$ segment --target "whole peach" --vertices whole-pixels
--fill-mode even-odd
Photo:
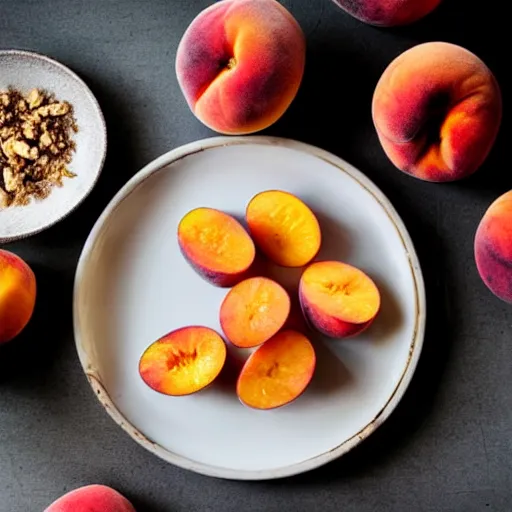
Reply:
[[[512,303],[512,190],[495,199],[484,214],[478,226],[475,237],[474,244],[475,259],[479,274],[486,285],[495,295],[506,302]]]
[[[112,488],[102,485],[88,485],[69,492],[58,499],[46,508],[44,512],[136,512],[130,502],[119,493]]]
[[[399,169],[420,179],[433,182],[446,182],[461,179],[474,173],[482,164],[492,148],[498,133],[502,115],[502,102],[500,89],[492,72],[477,56],[460,46],[443,42],[430,42],[415,46],[398,56],[383,73],[374,92],[372,107],[373,120],[382,147],[393,164]]]
[[[0,250],[0,344],[13,340],[25,328],[32,316],[35,305],[36,297],[36,279],[32,270],[25,261],[11,252],[4,250]]]
[[[245,134],[261,130],[271,125],[283,115],[295,97],[303,76],[305,64],[305,38],[301,28],[291,13],[275,0],[222,0],[211,5],[196,16],[185,32],[178,47],[176,59],[176,72],[179,85],[191,110],[200,121],[215,131],[225,134]]]
[[[339,6],[351,15],[357,19],[368,24],[384,27],[403,25],[409,24],[416,21],[430,13],[440,4],[441,0],[332,0]]]

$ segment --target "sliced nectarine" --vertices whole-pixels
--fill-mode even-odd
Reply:
[[[284,330],[277,334],[253,352],[247,360],[242,369],[237,382],[237,394],[241,402],[252,408],[268,410],[282,406],[291,402],[300,396],[307,388],[313,376],[316,364],[316,357],[314,349],[308,338],[299,332],[291,330]]]
[[[151,344],[144,352],[139,363],[139,372],[144,382],[154,390],[167,395],[178,396],[192,394],[204,388],[213,382],[221,371],[225,363],[227,353],[225,343],[219,334],[211,328],[200,326],[187,326],[173,331]]]
[[[270,190],[258,194],[250,200],[246,210],[246,218],[250,233],[259,249],[276,264],[286,267],[300,267],[310,262],[318,253],[321,243],[321,230],[317,219],[313,212],[302,200],[290,193],[278,190]]]
[[[369,326],[377,315],[380,308],[380,294],[378,288],[370,277],[361,270],[348,264],[336,261],[323,261],[311,264],[302,274],[299,286],[299,296],[304,314],[309,323],[324,335],[335,338],[343,338],[359,334]]]
[[[243,279],[253,263],[256,250],[253,242],[247,231],[235,218],[228,214],[212,208],[200,207],[189,212],[181,219],[178,229],[178,242],[181,250],[186,259],[197,272],[210,283],[222,287],[232,286]]]
[[[263,343],[276,334],[283,326],[287,320],[290,312],[290,297],[284,288],[276,282],[268,278],[262,277],[253,277],[239,283],[228,292],[220,308],[220,321],[224,334],[231,343],[237,347],[246,348],[254,347]]]

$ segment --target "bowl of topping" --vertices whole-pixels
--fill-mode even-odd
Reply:
[[[82,79],[64,65],[40,54],[18,50],[0,50],[0,243],[27,237],[42,231],[58,222],[74,210],[92,190],[102,170],[106,154],[107,140],[105,120],[97,100]]]

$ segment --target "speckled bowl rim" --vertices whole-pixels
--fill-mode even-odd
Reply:
[[[79,259],[74,282],[73,319],[75,342],[81,366],[96,396],[111,418],[136,442],[158,457],[176,466],[215,478],[238,480],[268,480],[287,477],[315,469],[344,455],[371,435],[392,413],[405,393],[416,369],[423,345],[426,320],[426,300],[423,276],[413,243],[403,222],[390,202],[375,184],[361,172],[340,158],[324,150],[305,143],[283,138],[253,135],[249,136],[223,136],[207,138],[186,144],[164,154],[146,165],[126,183],[114,197],[95,223],[86,241]],[[414,285],[415,303],[415,322],[407,360],[398,383],[385,405],[363,429],[333,449],[316,456],[291,465],[269,470],[237,470],[200,463],[167,450],[144,435],[126,419],[116,406],[102,383],[100,376],[83,343],[79,301],[84,270],[97,239],[109,218],[123,201],[144,181],[171,164],[194,154],[216,147],[255,144],[279,146],[307,153],[323,160],[345,172],[376,199],[388,216],[397,231],[406,252]],[[172,173],[172,166],[167,170]]]
[[[43,61],[58,68],[73,79],[83,89],[83,93],[87,96],[96,111],[100,120],[101,126],[102,156],[95,173],[94,178],[89,187],[81,196],[77,196],[77,200],[71,208],[63,215],[39,228],[28,231],[22,234],[5,237],[0,237],[0,244],[5,244],[16,241],[29,238],[46,230],[54,226],[66,218],[80,206],[90,194],[96,185],[102,172],[106,158],[107,150],[107,131],[106,122],[101,108],[97,99],[83,79],[76,73],[60,62],[46,55],[34,51],[19,49],[0,49],[0,57],[8,55],[13,55]]]

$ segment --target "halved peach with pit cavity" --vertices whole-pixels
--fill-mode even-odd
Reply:
[[[302,274],[299,286],[299,295],[302,308],[307,321],[317,330],[328,337],[337,338],[344,338],[357,335],[365,330],[373,321],[379,312],[381,299],[379,290],[371,278],[361,270],[351,265],[337,261],[324,261],[311,264]]]
[[[213,329],[202,326],[188,326],[172,331],[150,345],[144,352],[139,363],[139,372],[144,382],[155,391],[172,396],[180,396],[187,395],[197,392],[211,384],[220,373],[225,363],[227,353],[225,343],[221,336]]]
[[[239,283],[230,290],[224,299],[220,309],[220,322],[226,338],[234,345],[241,348],[250,348],[260,345],[276,334],[286,322],[290,313],[290,297],[284,288],[276,282],[266,277],[253,277]]]
[[[299,397],[307,388],[314,374],[316,363],[316,354],[313,346],[306,336],[296,331],[290,330],[283,330],[259,347],[249,356],[240,373],[237,383],[237,395],[242,403],[252,408],[266,410],[277,408],[288,404]]]
[[[299,267],[307,264],[317,255],[321,244],[321,231],[317,218],[310,208],[300,199],[289,192],[278,190],[268,190],[260,193],[253,197],[246,208],[246,218],[250,234],[258,247],[268,258],[278,265],[285,267]]]
[[[230,287],[247,277],[249,271],[254,261],[256,252],[254,243],[246,230],[235,218],[228,214],[213,208],[201,207],[188,212],[181,220],[178,227],[178,242],[183,255],[199,275],[212,284],[221,287]]]

